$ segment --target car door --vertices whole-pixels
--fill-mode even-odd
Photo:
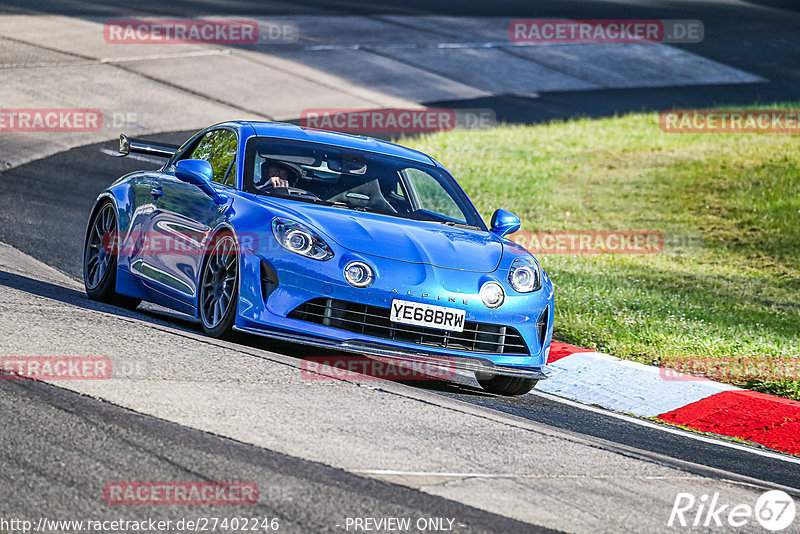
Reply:
[[[127,232],[119,235],[119,242],[115,244],[119,249],[118,265],[120,269],[129,270],[133,275],[140,276],[146,250],[145,244],[152,213],[155,208],[155,198],[151,195],[158,178],[158,172],[140,173],[131,179],[126,203],[120,205],[120,228]],[[129,220],[127,224],[122,223]]]
[[[237,145],[236,132],[226,128],[216,128],[203,134],[175,160],[170,168],[159,176],[155,189],[155,208],[151,214],[149,227],[150,251],[146,258],[142,276],[145,283],[152,291],[154,299],[166,305],[192,311],[196,304],[199,272],[202,267],[208,234],[225,218],[225,207],[217,204],[198,187],[179,180],[174,173],[174,163],[181,159],[200,159],[208,161],[214,170],[213,181],[216,188],[223,192],[232,188],[235,182],[235,160]]]

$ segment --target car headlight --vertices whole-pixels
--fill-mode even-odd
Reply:
[[[345,268],[344,273],[345,278],[349,284],[355,287],[362,288],[370,286],[373,282],[375,277],[372,269],[365,263],[358,261],[350,262]]]
[[[272,222],[272,228],[273,234],[280,245],[291,252],[319,261],[324,261],[333,257],[334,253],[330,248],[316,233],[306,226],[300,223],[287,219],[275,217]]]
[[[535,291],[541,288],[542,284],[541,269],[537,261],[532,257],[521,257],[514,260],[509,271],[508,281],[512,288],[518,292],[525,293]]]
[[[481,288],[479,293],[484,305],[491,309],[499,308],[503,304],[505,296],[503,289],[498,283],[491,281],[484,284]]]

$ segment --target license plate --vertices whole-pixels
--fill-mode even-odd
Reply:
[[[456,309],[429,304],[410,302],[399,300],[393,300],[391,304],[390,320],[393,322],[434,328],[459,332],[463,331],[465,318],[465,310]]]

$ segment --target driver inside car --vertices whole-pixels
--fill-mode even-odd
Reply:
[[[261,168],[261,176],[259,182],[255,184],[255,187],[260,190],[267,188],[282,187],[280,188],[293,187],[297,184],[299,176],[296,170],[290,166],[274,160],[269,160],[262,163]]]

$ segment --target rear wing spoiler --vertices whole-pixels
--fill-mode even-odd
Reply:
[[[156,143],[141,139],[131,138],[121,133],[119,141],[119,150],[118,157],[124,157],[131,153],[136,153],[163,158],[171,158],[180,146],[161,143]]]

